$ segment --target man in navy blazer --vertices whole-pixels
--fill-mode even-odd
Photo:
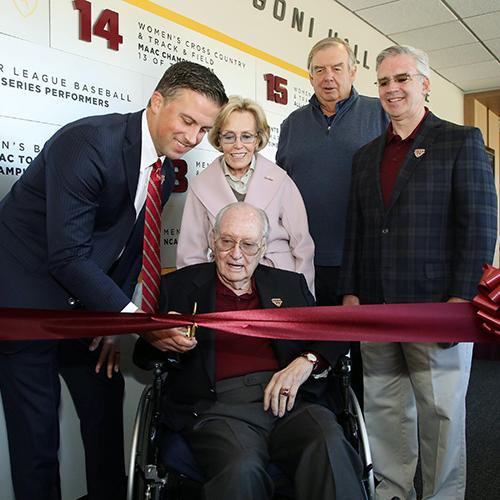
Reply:
[[[341,285],[345,304],[433,302],[455,302],[469,300],[475,295],[483,264],[492,261],[497,233],[497,201],[492,171],[479,130],[450,123],[437,118],[424,105],[430,86],[428,57],[424,52],[410,47],[393,46],[381,52],[377,58],[377,74],[380,99],[391,120],[387,132],[359,150],[354,159]],[[465,497],[465,400],[471,364],[472,344],[378,343],[362,343],[365,392],[365,414],[376,476],[380,482],[377,488],[377,500],[416,499],[413,482],[420,448],[424,498],[459,500]]]
[[[220,108],[227,100],[223,86],[216,76],[204,66],[183,61],[170,67],[159,82],[145,110],[124,115],[114,114],[85,118],[65,126],[54,135],[0,204],[0,307],[59,309],[76,309],[135,312],[138,308],[131,300],[141,266],[144,228],[144,206],[151,167],[160,157],[164,177],[162,203],[166,202],[174,185],[174,173],[170,160],[179,158],[198,144],[212,125]],[[58,372],[65,378],[79,415],[86,456],[88,494],[90,499],[124,499],[126,487],[124,469],[122,412],[123,378],[119,372],[119,353],[112,339],[105,339],[99,350],[89,351],[89,342],[81,340],[21,342],[17,341],[0,343],[0,382],[8,434],[13,483],[17,500],[60,500],[59,468],[57,455],[59,444],[58,408],[60,395]],[[90,349],[98,347],[95,340]]]

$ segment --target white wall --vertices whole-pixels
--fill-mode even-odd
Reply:
[[[362,93],[376,96],[374,64],[376,54],[390,44],[387,39],[331,0],[190,0],[167,0],[152,2],[145,0],[93,0],[81,5],[91,9],[92,24],[105,8],[117,13],[119,34],[124,38],[116,50],[107,47],[107,39],[93,35],[90,42],[80,40],[80,17],[71,0],[0,0],[0,197],[4,195],[45,141],[64,123],[85,115],[134,111],[144,106],[156,82],[174,58],[180,57],[207,65],[222,79],[229,94],[236,93],[257,99],[265,109],[274,132],[264,153],[273,159],[281,121],[295,108],[305,103],[311,94],[305,68],[307,53],[314,42],[328,35],[330,29],[357,46],[359,65],[356,87]],[[62,434],[61,471],[64,500],[76,498],[85,493],[83,460],[77,421],[71,402],[64,387],[61,409]],[[433,75],[430,107],[438,116],[463,124],[463,97],[461,91],[438,76]],[[139,395],[148,377],[131,367],[129,355],[133,339],[127,339],[124,364],[126,380],[125,420],[127,444]],[[164,212],[165,227],[162,260],[165,267],[173,266],[175,246],[185,192],[173,195]],[[13,499],[3,414],[0,410],[0,499]],[[198,149],[186,154],[187,180],[203,169],[217,154],[205,140]],[[264,76],[267,72],[287,80],[288,101],[286,105],[268,100]],[[302,30],[296,27],[302,16]]]

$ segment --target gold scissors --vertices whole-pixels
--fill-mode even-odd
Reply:
[[[194,338],[195,336],[198,325],[195,323],[193,323],[193,324],[187,327],[186,336],[189,338]],[[195,301],[194,303],[192,315],[194,316],[196,314],[197,308],[197,302]]]

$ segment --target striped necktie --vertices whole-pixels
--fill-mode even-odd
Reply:
[[[147,313],[157,312],[158,306],[161,271],[160,248],[161,218],[161,169],[162,163],[159,158],[152,166],[150,177],[148,184],[145,208],[144,238],[142,268],[142,302],[141,309]]]

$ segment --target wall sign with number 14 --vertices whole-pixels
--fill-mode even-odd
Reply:
[[[120,43],[123,43],[123,38],[119,33],[119,13],[108,9],[105,9],[101,12],[92,26],[92,4],[87,0],[73,0],[74,9],[79,11],[79,39],[83,41],[91,42],[92,35],[108,40],[107,47],[118,52]]]

